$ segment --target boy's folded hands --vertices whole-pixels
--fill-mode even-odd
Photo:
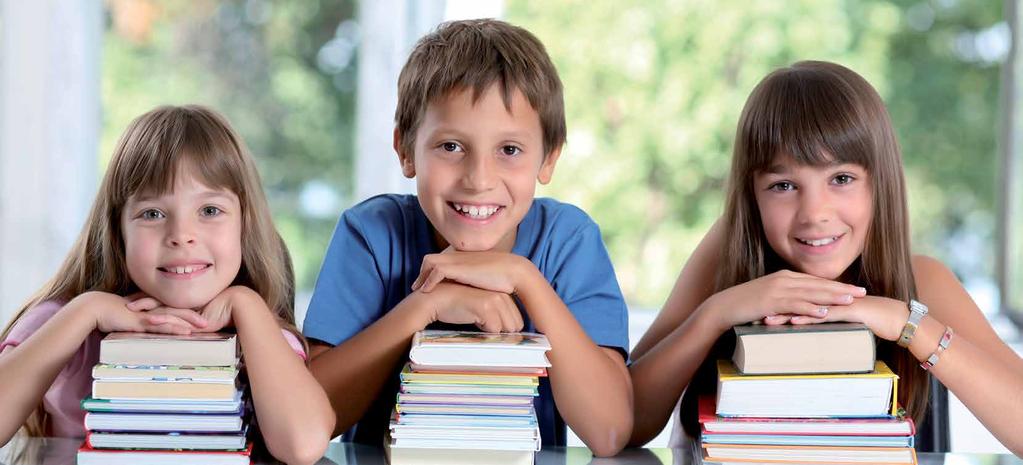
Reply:
[[[437,285],[445,281],[451,281],[478,288],[513,295],[521,285],[527,267],[533,267],[532,263],[525,258],[511,253],[495,252],[467,252],[457,251],[449,247],[444,252],[425,256],[420,273],[411,288],[429,294]]]
[[[432,313],[430,322],[437,321],[454,324],[472,324],[486,332],[514,332],[521,331],[524,325],[522,317],[511,294],[489,290],[452,282],[442,282],[434,285],[431,292],[419,291],[421,296],[429,300],[428,307]]]

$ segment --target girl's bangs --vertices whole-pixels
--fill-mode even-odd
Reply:
[[[871,172],[875,150],[869,122],[857,101],[856,90],[838,77],[823,70],[799,68],[787,68],[776,72],[763,81],[750,100],[751,111],[743,127],[751,173],[767,171],[779,156],[790,156],[798,164],[818,167],[833,164],[859,164]]]

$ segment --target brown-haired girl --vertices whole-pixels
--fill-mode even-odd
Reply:
[[[313,463],[323,454],[336,421],[326,395],[304,365],[305,348],[293,322],[294,285],[289,255],[274,226],[253,159],[225,118],[211,110],[197,106],[156,108],[132,121],[119,141],[84,228],[60,269],[17,315],[0,338],[0,418],[0,443],[6,443],[22,426],[31,435],[78,437],[85,435],[80,401],[90,393],[91,369],[97,362],[102,332],[141,331],[181,334],[217,331],[230,326],[238,333],[256,413],[268,452],[288,463]]]
[[[724,215],[706,236],[683,269],[661,313],[634,350],[630,371],[634,382],[635,426],[630,443],[643,445],[662,429],[682,394],[680,420],[688,437],[698,436],[696,399],[715,390],[714,360],[730,357],[735,344],[731,326],[758,321],[768,324],[811,324],[826,321],[864,322],[878,338],[878,356],[900,376],[899,402],[920,426],[928,414],[929,374],[945,385],[1014,453],[1023,454],[1023,439],[1016,424],[1023,415],[1023,360],[1001,341],[954,275],[942,263],[924,256],[911,256],[905,186],[900,152],[887,111],[875,90],[857,73],[837,64],[809,61],[774,71],[756,86],[743,109],[737,131]],[[930,441],[918,441],[919,448],[926,450]]]

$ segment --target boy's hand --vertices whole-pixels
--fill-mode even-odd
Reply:
[[[514,332],[521,331],[523,327],[523,320],[518,308],[510,294],[482,289],[466,285],[451,283],[439,283],[434,286],[434,290],[427,297],[427,305],[431,312],[431,320],[454,324],[474,324],[484,332]]]
[[[521,270],[526,266],[533,266],[530,262],[524,258],[510,253],[492,252],[461,252],[449,248],[444,253],[428,255],[424,258],[420,273],[412,287],[413,291],[419,290],[425,293],[432,292],[437,285],[446,280],[452,281],[481,289],[510,294],[516,293],[522,275]]]

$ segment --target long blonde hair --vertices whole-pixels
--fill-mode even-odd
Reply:
[[[789,266],[769,247],[756,202],[753,181],[756,174],[766,170],[779,154],[790,155],[800,165],[821,166],[833,160],[863,166],[870,175],[873,195],[872,217],[863,252],[839,279],[866,288],[870,294],[906,301],[917,296],[911,264],[907,201],[900,149],[886,109],[879,95],[865,79],[846,67],[829,62],[805,61],[772,72],[754,88],[742,112],[737,130],[724,214],[725,246],[717,275],[716,292],[753,280]],[[893,341],[879,341],[878,354],[900,377],[899,402],[919,425],[924,420],[929,396],[929,379],[910,352],[897,347]],[[730,330],[717,343],[691,383],[683,401],[683,424],[690,435],[697,435],[696,414],[697,395],[714,390],[714,359],[731,357],[735,342]]]
[[[283,327],[304,341],[294,323],[294,275],[287,248],[274,226],[254,160],[238,136],[224,117],[211,109],[196,105],[158,107],[140,116],[131,122],[118,142],[84,227],[63,263],[55,274],[20,310],[4,330],[0,340],[6,338],[11,329],[27,310],[44,301],[66,302],[85,292],[98,290],[125,296],[138,290],[127,271],[121,221],[122,210],[129,199],[136,194],[161,194],[170,190],[182,162],[194,166],[201,180],[210,187],[227,189],[237,195],[242,209],[242,264],[233,284],[249,286],[263,297]],[[48,422],[40,405],[24,424],[24,432],[34,436],[45,435]]]

